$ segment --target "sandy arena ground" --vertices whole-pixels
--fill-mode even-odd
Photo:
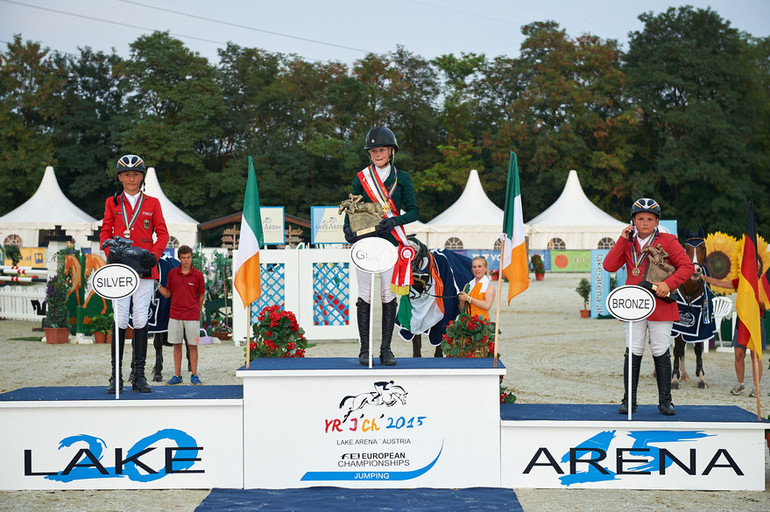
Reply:
[[[505,382],[521,403],[618,403],[622,395],[622,358],[624,339],[622,325],[614,320],[587,320],[578,318],[582,300],[574,290],[583,274],[548,274],[544,281],[531,283],[530,288],[501,310],[502,337],[499,350],[507,371]],[[56,345],[14,339],[41,335],[30,322],[0,320],[0,393],[31,386],[106,386],[109,372],[109,345],[79,344]],[[665,509],[687,511],[769,511],[770,507],[770,459],[765,448],[765,492],[654,491],[591,490],[585,489],[515,489],[525,511],[616,511],[621,510],[656,511]],[[207,490],[148,490],[144,491],[26,491],[0,492],[0,511],[40,511],[71,510],[100,512],[126,510],[193,511],[208,494]],[[674,404],[737,405],[756,414],[756,401],[745,394],[735,397],[729,391],[735,382],[732,352],[711,352],[703,355],[708,389],[698,389],[694,380],[673,391]],[[243,364],[243,349],[228,341],[200,347],[199,373],[204,384],[240,384],[234,370]],[[308,351],[308,357],[354,357],[358,351],[355,339],[335,342],[320,342]],[[652,359],[648,349],[643,362],[639,391],[639,404],[657,404],[657,389],[652,373]],[[396,338],[393,343],[396,357],[411,357],[412,346]],[[765,416],[770,412],[769,385],[765,383],[762,389],[762,409]],[[171,348],[165,347],[164,380],[170,378]],[[688,349],[686,369],[695,372],[693,351]],[[423,347],[423,357],[432,356],[432,347]],[[751,379],[750,362],[747,357],[747,388]],[[182,372],[185,382],[189,383],[189,372]],[[150,362],[155,352],[150,348]]]

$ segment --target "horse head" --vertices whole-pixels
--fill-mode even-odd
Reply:
[[[694,300],[702,295],[704,286],[701,278],[706,261],[705,231],[701,225],[696,233],[691,233],[688,228],[684,230],[686,240],[684,246],[686,253],[693,263],[695,271],[691,277],[686,281],[679,288],[683,295],[690,301]]]

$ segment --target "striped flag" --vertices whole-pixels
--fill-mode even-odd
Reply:
[[[762,356],[761,331],[759,299],[757,260],[757,241],[753,203],[749,202],[749,206],[747,232],[744,236],[742,259],[740,268],[736,304],[736,309],[739,321],[737,340],[739,344],[755,352],[760,360]]]
[[[502,270],[509,283],[508,290],[508,302],[509,306],[512,298],[528,288],[529,283],[528,262],[524,233],[524,228],[517,160],[517,155],[512,151],[510,152],[503,226]]]
[[[245,308],[261,296],[261,281],[259,255],[259,249],[264,243],[257,183],[252,157],[249,155],[249,167],[240,232],[237,257],[234,263],[234,285],[239,294]]]

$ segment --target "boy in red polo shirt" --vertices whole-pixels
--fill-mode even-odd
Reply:
[[[643,280],[649,263],[647,256],[642,250],[646,246],[654,247],[659,245],[669,254],[668,260],[676,269],[674,273],[662,281],[655,283],[656,306],[654,312],[646,319],[632,323],[632,375],[631,406],[634,412],[637,407],[637,389],[642,358],[644,353],[647,332],[649,332],[651,353],[653,357],[659,394],[659,412],[664,415],[675,415],[675,410],[670,393],[672,372],[669,350],[671,339],[670,335],[673,322],[680,319],[677,303],[660,300],[668,296],[670,292],[685,282],[694,272],[694,266],[675,235],[659,232],[658,227],[661,211],[659,204],[653,199],[641,198],[632,205],[631,212],[632,224],[624,228],[616,243],[604,259],[603,265],[605,270],[613,272],[626,265],[628,275],[626,285],[637,285]],[[629,402],[627,384],[628,354],[626,350],[624,366],[624,379],[625,393],[618,413],[628,414]],[[629,329],[629,322],[624,322],[625,329]]]
[[[203,306],[205,294],[205,287],[203,274],[192,266],[192,250],[189,246],[183,245],[178,249],[178,255],[181,265],[169,271],[166,287],[158,285],[158,290],[165,298],[171,298],[170,316],[168,328],[168,341],[174,345],[174,355],[175,375],[168,381],[166,385],[175,385],[183,383],[181,375],[182,346],[185,335],[190,349],[189,357],[192,376],[190,382],[194,385],[202,384],[197,374],[198,352],[198,343],[200,328],[200,313]]]

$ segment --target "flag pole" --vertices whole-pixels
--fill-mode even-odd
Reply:
[[[758,362],[759,357],[754,350],[751,350],[752,368],[753,377],[756,393],[757,409],[758,421],[762,421],[761,406],[760,400],[759,377],[759,373],[760,369],[759,366],[760,362]]]
[[[495,331],[494,348],[493,367],[497,368],[498,350],[498,330],[500,314],[503,283],[504,275],[502,271],[502,264],[504,260],[504,244],[501,239],[500,266],[498,273],[499,290],[497,292],[497,296],[496,317],[494,327]]]
[[[251,307],[251,303],[247,307],[247,311],[246,320],[247,326],[246,349],[246,369],[250,369],[250,341],[251,327],[250,323]]]

